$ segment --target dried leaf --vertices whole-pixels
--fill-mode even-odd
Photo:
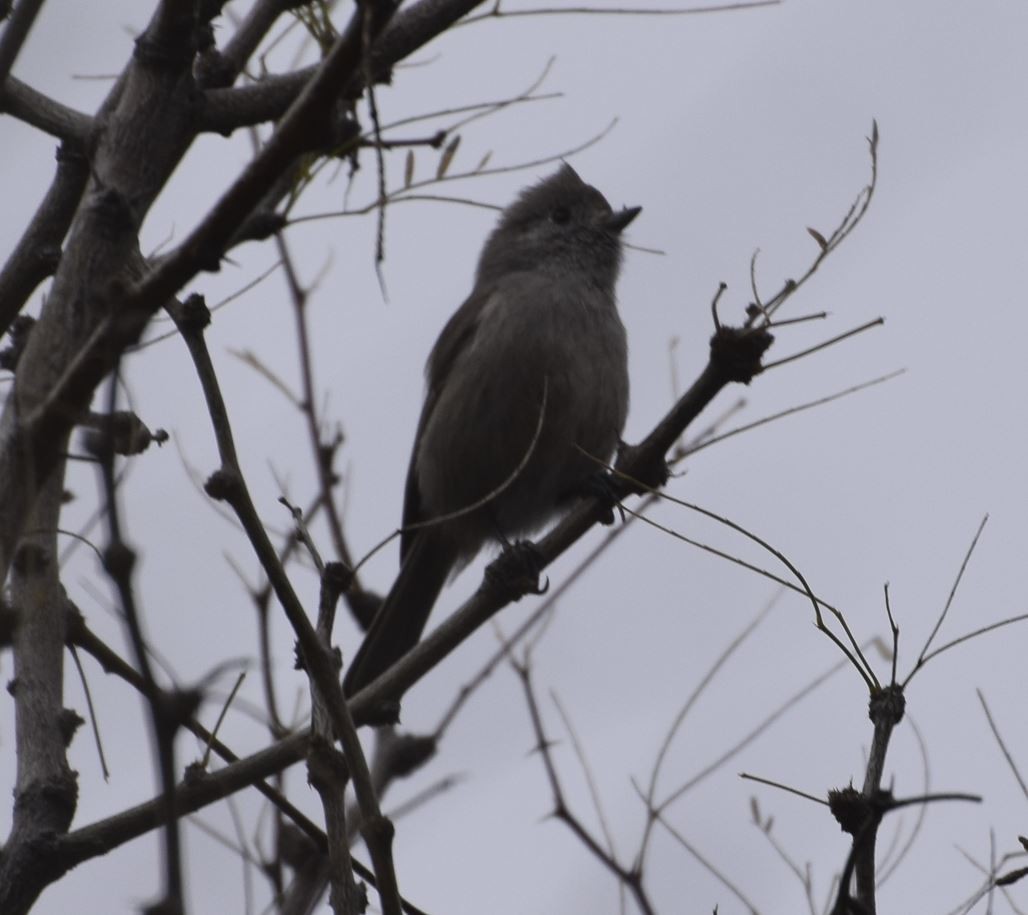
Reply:
[[[412,183],[414,174],[414,157],[413,150],[408,149],[405,163],[404,184],[405,189],[410,187]]]
[[[811,227],[807,227],[808,232],[818,244],[822,251],[826,250],[828,245],[827,241],[821,233]]]
[[[475,172],[479,172],[484,169],[491,159],[492,151],[490,150],[485,153],[481,160],[476,167]]]
[[[458,133],[444,149],[439,161],[436,174],[436,180],[442,179],[445,175],[455,155],[461,138]]]
[[[1022,868],[997,878],[995,881],[995,886],[1005,886],[1017,882],[1028,875],[1028,868]]]

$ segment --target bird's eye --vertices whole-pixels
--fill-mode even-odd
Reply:
[[[556,224],[563,225],[570,221],[571,215],[569,208],[562,206],[556,206],[551,213],[551,218]]]

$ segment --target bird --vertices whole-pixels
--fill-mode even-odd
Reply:
[[[445,324],[426,361],[426,392],[407,471],[400,543],[401,567],[344,676],[344,693],[349,697],[364,688],[417,644],[443,586],[490,541],[505,543],[533,532],[569,509],[620,443],[629,403],[626,331],[618,313],[615,292],[623,255],[622,232],[642,210],[639,206],[614,210],[604,196],[564,162],[553,174],[523,190],[501,214],[479,257],[471,293]]]

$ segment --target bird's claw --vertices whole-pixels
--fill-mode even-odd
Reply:
[[[487,566],[485,576],[487,585],[505,602],[515,602],[526,594],[541,595],[549,590],[549,579],[540,584],[540,574],[544,565],[543,558],[533,542],[526,540],[520,540],[505,545],[499,556]]]

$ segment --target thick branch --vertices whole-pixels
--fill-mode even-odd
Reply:
[[[177,792],[178,813],[183,816],[197,811],[277,773],[302,759],[307,749],[310,737],[305,733],[289,737],[239,762],[179,785]],[[101,856],[118,847],[153,830],[160,825],[161,801],[157,799],[138,805],[118,815],[73,831],[56,842],[50,864],[59,876],[82,862]]]
[[[56,541],[62,492],[57,475],[40,496],[32,516],[33,528],[39,531],[20,542],[13,570],[10,595],[17,621],[13,642],[15,677],[10,687],[15,701],[15,730],[17,769],[12,827],[0,858],[0,911],[12,915],[28,911],[51,878],[47,862],[38,855],[38,847],[67,831],[77,806],[77,778],[67,763],[66,749],[81,719],[63,708],[63,656],[65,636],[65,597],[58,578]]]
[[[349,775],[346,760],[335,746],[330,708],[312,680],[311,685],[312,717],[311,721],[312,741],[307,761],[308,782],[320,795],[325,820],[328,845],[326,858],[330,892],[330,905],[335,915],[358,915],[364,909],[364,900],[355,882],[349,849],[350,839],[347,827],[345,795]],[[336,664],[342,664],[339,652],[332,652],[331,637],[337,603],[347,577],[342,566],[335,564],[321,570],[322,580],[317,629],[318,637],[326,653],[331,653]]]
[[[117,285],[137,248],[137,231],[148,209],[192,140],[191,15],[162,15],[163,5],[154,18],[168,27],[151,26],[137,42],[135,56],[101,109],[107,117],[92,157],[92,179],[84,201],[78,208],[50,294],[20,359],[14,389],[6,401],[0,427],[0,582],[6,577],[14,545],[39,486],[55,468],[69,429],[91,400],[93,391],[126,344],[136,339],[159,302],[127,313],[116,309]]]
[[[893,684],[872,695],[869,705],[869,716],[874,726],[873,738],[869,753],[867,769],[861,795],[870,810],[882,791],[882,781],[887,753],[894,728],[903,718],[905,707],[905,697],[901,686]],[[865,828],[854,836],[854,848],[857,898],[867,915],[876,915],[876,842],[881,816],[869,811]]]
[[[254,84],[228,89],[213,89],[205,93],[200,118],[200,129],[227,134],[238,128],[273,121],[282,117],[316,69],[311,67],[286,74],[268,76]],[[422,0],[397,14],[375,43],[370,67],[375,79],[387,81],[391,67],[448,29],[469,12],[481,4],[484,0]],[[346,97],[355,98],[364,88],[362,78],[348,85]],[[226,57],[232,49],[231,43],[226,49]]]
[[[169,28],[150,27],[138,43],[135,59],[112,93],[116,100],[95,153],[92,190],[79,211],[47,305],[24,353],[15,388],[0,423],[0,577],[6,576],[15,539],[35,494],[21,483],[29,465],[43,478],[54,468],[58,442],[91,398],[93,391],[123,348],[136,341],[153,313],[200,270],[213,267],[266,188],[288,169],[312,131],[316,132],[343,87],[359,84],[364,34],[355,18],[308,82],[266,146],[183,245],[126,296],[120,284],[136,247],[137,227],[195,135],[195,97],[188,60],[168,37],[179,37],[181,22],[163,6],[154,19]],[[476,0],[423,0],[399,17],[399,25],[383,39],[381,54],[389,61],[422,45],[476,5]],[[391,15],[394,3],[373,4],[370,37],[374,41]]]
[[[374,865],[384,912],[388,915],[398,915],[400,908],[390,845],[371,834],[388,832],[392,828],[381,814],[357,734],[351,710],[347,705],[338,676],[338,658],[326,649],[311,623],[273,547],[248,490],[239,463],[226,408],[203,335],[209,315],[199,296],[194,296],[173,310],[173,317],[188,347],[202,385],[213,425],[222,466],[207,482],[205,488],[210,497],[226,501],[235,512],[297,638],[304,667],[320,700],[323,712],[330,722],[332,735],[341,744],[365,822],[365,834]]]
[[[298,5],[296,0],[257,0],[249,10],[220,55],[223,65],[223,75],[226,79],[226,84],[230,84],[243,70],[253,54],[280,16],[289,9]]]
[[[61,257],[61,245],[88,180],[88,163],[85,157],[64,143],[57,151],[57,169],[52,183],[26,230],[0,272],[0,334],[5,333],[35,288],[56,270]]]
[[[44,0],[19,0],[10,14],[0,37],[0,87],[3,85],[25,41]]]
[[[41,93],[11,75],[0,90],[0,110],[44,132],[60,139],[84,142],[88,136],[93,124],[92,118]]]
[[[177,788],[178,811],[184,816],[217,802],[280,772],[303,759],[308,751],[310,736],[304,732],[289,736],[250,756],[227,765],[218,771],[189,778]],[[103,855],[125,843],[150,832],[160,824],[160,800],[151,800],[97,823],[75,830],[58,840],[48,851],[51,855],[48,866],[56,879],[80,863]],[[371,710],[371,703],[365,698],[351,700],[350,707],[357,721],[366,721]]]
[[[156,696],[153,686],[147,683],[138,672],[91,631],[77,612],[72,612],[68,627],[69,644],[80,647],[98,662],[106,673],[119,677],[150,700]],[[251,783],[254,788],[266,798],[298,827],[319,849],[325,847],[325,836],[323,831],[284,797],[279,791],[260,780]],[[193,716],[180,721],[181,726],[190,731],[206,746],[227,763],[238,763],[241,759]],[[195,780],[195,771],[190,778]]]
[[[236,88],[219,88],[204,92],[198,126],[200,130],[228,135],[240,127],[252,126],[278,119],[287,111],[305,85],[317,70],[313,65],[288,74],[268,76],[254,83]]]

